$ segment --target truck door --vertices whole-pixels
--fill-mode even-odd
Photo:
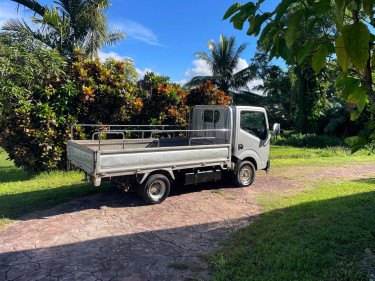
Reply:
[[[239,159],[243,159],[254,154],[254,158],[258,157],[256,160],[258,165],[257,169],[263,169],[266,167],[269,155],[270,140],[270,136],[268,122],[266,114],[264,111],[260,111],[247,109],[239,109],[237,112],[237,123],[236,121],[237,135],[235,149],[235,156],[239,158]]]

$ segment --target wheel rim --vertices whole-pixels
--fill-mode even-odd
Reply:
[[[149,196],[155,201],[157,201],[162,198],[166,191],[166,184],[161,180],[156,180],[150,185],[149,192]]]
[[[251,168],[247,166],[246,166],[241,169],[239,174],[240,182],[244,185],[249,185],[251,181],[252,177],[252,173],[253,173]]]

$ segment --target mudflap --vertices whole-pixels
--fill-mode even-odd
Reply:
[[[266,168],[262,169],[265,170],[267,174],[269,174],[270,168],[270,160],[268,160],[267,163]]]

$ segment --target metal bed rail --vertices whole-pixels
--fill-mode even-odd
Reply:
[[[111,127],[131,128],[137,128],[135,127],[144,128],[160,128],[163,130],[165,130],[165,128],[187,127],[190,125],[126,125],[106,124],[75,124],[71,126],[71,140],[74,140],[74,128],[77,127],[99,127],[97,128],[103,127],[107,127],[109,128],[105,130],[112,131],[111,128]],[[142,139],[144,137],[143,135]]]
[[[128,132],[137,132],[142,133],[142,136],[144,136],[144,133],[150,133],[150,138],[145,138],[143,137],[139,139],[134,139],[137,140],[147,142],[150,140],[153,140],[157,142],[157,147],[160,147],[160,138],[153,138],[154,134],[171,134],[174,136],[175,133],[188,133],[201,132],[205,134],[212,132],[229,132],[228,143],[230,142],[230,138],[231,130],[229,129],[213,129],[183,130],[177,130],[149,129],[147,130],[103,130],[93,133],[92,139],[94,140],[96,135],[98,135],[98,149],[101,150],[102,139],[102,135],[114,134],[115,135],[122,135],[123,143],[122,148],[124,149],[127,141],[132,139],[126,139],[124,135]],[[200,139],[207,139],[213,140],[214,144],[216,144],[216,137],[210,136],[201,136],[197,137],[189,137],[188,146],[190,146],[192,141]]]

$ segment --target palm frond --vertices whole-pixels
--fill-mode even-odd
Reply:
[[[41,16],[43,16],[46,8],[46,6],[42,6],[41,4],[34,0],[10,0],[18,4],[18,9],[20,4],[28,8]]]
[[[126,34],[118,30],[113,30],[109,32],[108,33],[104,39],[104,45],[108,46],[112,46],[117,44],[122,40],[126,38]]]
[[[9,20],[3,24],[2,29],[2,30],[6,31],[23,32],[30,32],[31,30],[30,28],[24,20],[16,19],[11,19]]]
[[[194,77],[188,82],[184,85],[184,87],[189,88],[193,88],[209,81],[212,81],[214,79],[213,76],[197,76],[195,77]]]

